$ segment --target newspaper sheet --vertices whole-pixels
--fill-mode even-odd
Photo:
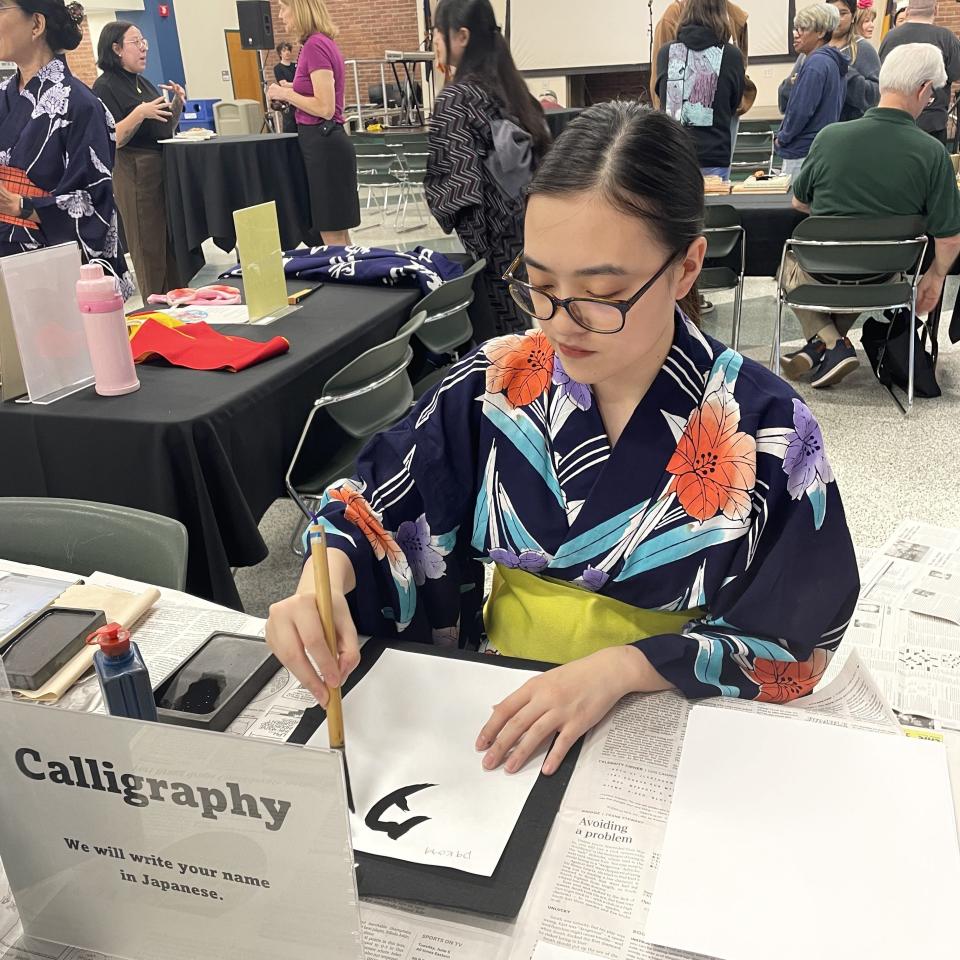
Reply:
[[[643,933],[651,900],[690,704],[676,693],[626,698],[588,737],[562,809],[556,821],[523,910],[517,922],[510,960],[529,960],[540,941],[609,960],[674,960],[688,955],[645,943]],[[830,686],[791,707],[732,701],[711,701],[713,707],[800,716],[814,723],[833,723],[895,735],[901,733],[895,717],[854,653]]]
[[[844,650],[856,649],[870,670],[888,701],[906,723],[930,727],[933,720],[945,727],[960,730],[960,532],[914,521],[904,521],[864,568],[861,597],[846,636],[839,660],[834,664],[828,678],[840,667]]]

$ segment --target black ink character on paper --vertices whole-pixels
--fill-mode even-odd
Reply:
[[[365,818],[365,823],[368,828],[373,831],[386,833],[391,840],[398,840],[415,827],[431,819],[426,816],[414,816],[402,822],[381,819],[394,806],[405,812],[410,812],[407,798],[416,793],[437,785],[428,783],[418,784],[400,788],[390,793],[373,805]]]

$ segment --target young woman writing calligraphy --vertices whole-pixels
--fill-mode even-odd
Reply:
[[[474,557],[495,565],[494,588],[483,615],[491,647],[508,655],[563,664],[526,684],[497,707],[476,740],[487,768],[519,769],[540,743],[557,736],[543,769],[551,774],[571,745],[627,693],[678,689],[691,698],[725,696],[783,702],[808,693],[819,680],[849,621],[860,588],[853,549],[820,429],[810,411],[779,377],[702,334],[689,317],[705,252],[703,180],[688,135],[676,121],[628,102],[593,106],[570,126],[544,161],[532,185],[526,213],[524,250],[504,281],[519,306],[540,322],[541,330],[492,340],[462,360],[404,422],[375,439],[360,458],[358,475],[330,487],[318,512],[330,543],[339,658],[326,652],[308,563],[298,594],[272,607],[267,641],[300,682],[325,703],[328,684],[338,687],[358,662],[357,632],[466,647],[477,641],[469,584],[482,583]]]

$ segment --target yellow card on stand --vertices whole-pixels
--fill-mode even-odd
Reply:
[[[272,202],[236,211],[234,217],[246,301],[252,323],[288,310],[288,296],[284,272],[276,204]]]

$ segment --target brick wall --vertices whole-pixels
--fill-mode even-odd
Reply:
[[[68,52],[67,61],[71,71],[84,83],[91,87],[97,78],[96,59],[91,40],[88,23],[84,20],[83,29],[83,39],[79,47],[74,51]]]
[[[386,48],[410,52],[418,49],[421,39],[419,35],[417,15],[417,0],[327,0],[327,6],[333,20],[339,30],[337,41],[346,59],[383,59]],[[279,0],[271,0],[277,44],[283,41],[293,42],[298,53],[298,38],[285,34],[279,16]],[[366,98],[367,86],[380,80],[379,67],[369,67],[361,72],[361,95]],[[272,79],[272,69],[278,58],[272,52],[267,60],[267,76]],[[353,99],[352,72],[348,71],[348,100]],[[392,83],[392,75],[388,70],[387,80]]]
[[[938,7],[937,23],[938,23],[951,29],[960,36],[960,2],[957,0],[940,0]]]

